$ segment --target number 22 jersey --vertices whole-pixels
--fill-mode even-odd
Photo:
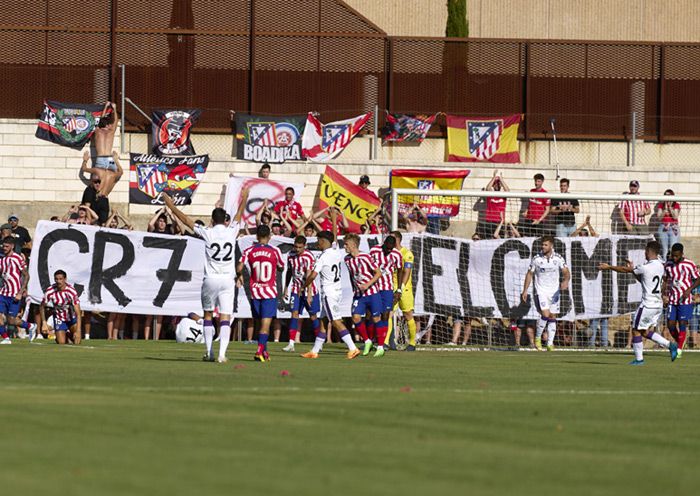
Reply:
[[[195,234],[203,239],[206,245],[205,250],[206,255],[205,270],[205,277],[216,276],[229,276],[234,277],[236,266],[235,252],[236,242],[241,226],[232,222],[228,228],[223,223],[210,228],[195,226],[194,229]]]
[[[637,266],[632,270],[635,276],[641,282],[642,288],[642,297],[641,306],[648,308],[663,308],[663,303],[661,291],[661,282],[664,275],[665,268],[663,263],[659,258],[647,261],[646,263]]]

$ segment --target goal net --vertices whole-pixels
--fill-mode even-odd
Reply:
[[[411,249],[414,255],[413,286],[420,344],[485,348],[531,347],[538,317],[532,283],[523,301],[523,285],[532,257],[541,250],[541,236],[555,236],[554,250],[564,257],[571,275],[568,287],[561,295],[555,346],[577,348],[624,348],[630,344],[630,316],[641,300],[641,286],[633,275],[600,270],[599,264],[625,265],[628,260],[636,265],[645,261],[644,248],[648,241],[657,239],[666,253],[677,241],[684,244],[686,258],[700,261],[700,198],[674,196],[523,193],[488,191],[456,191],[445,197],[443,190],[392,190],[392,226],[403,232],[403,245]],[[452,217],[430,218],[426,226],[423,216],[435,211],[445,211],[445,205],[452,205]],[[403,342],[406,325],[398,314],[396,324],[399,343]],[[699,326],[696,319],[690,326]]]

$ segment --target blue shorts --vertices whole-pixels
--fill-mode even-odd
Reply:
[[[112,156],[97,156],[95,162],[95,168],[100,168],[116,172],[117,168]]]
[[[692,317],[693,311],[693,304],[685,304],[677,305],[669,304],[667,308],[666,316],[668,321],[690,321]]]
[[[77,319],[74,318],[67,322],[59,321],[57,321],[56,325],[54,328],[55,331],[69,331],[72,326],[77,324]]]
[[[291,312],[298,312],[301,314],[304,309],[306,309],[310,315],[316,315],[320,313],[320,297],[318,293],[313,296],[311,304],[309,305],[306,297],[302,292],[302,295],[296,294],[291,294]]]
[[[357,315],[364,316],[369,309],[371,315],[375,317],[381,315],[382,311],[382,302],[378,293],[367,296],[362,296],[360,297],[356,296],[353,298],[352,309],[352,315]]]
[[[383,290],[378,293],[381,301],[382,312],[390,312],[393,308],[394,291],[388,290]]]
[[[277,309],[277,300],[274,298],[269,298],[267,299],[251,299],[251,305],[252,315],[254,319],[275,318]]]
[[[0,296],[0,313],[10,316],[14,317],[18,315],[20,310],[21,302],[20,300],[16,300],[10,296]]]

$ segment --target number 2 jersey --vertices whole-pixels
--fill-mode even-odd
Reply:
[[[280,250],[276,247],[265,244],[256,243],[243,252],[240,262],[248,266],[250,274],[250,288],[253,299],[272,299],[277,298],[278,294],[277,289],[277,270],[284,268],[283,256]]]
[[[665,269],[664,264],[661,260],[657,258],[636,266],[632,272],[641,283],[642,287],[642,297],[641,306],[648,308],[663,308],[663,303],[661,291],[661,284]]]
[[[216,225],[210,228],[195,226],[194,229],[195,234],[202,238],[206,244],[205,251],[206,255],[205,270],[205,277],[216,276],[227,276],[234,277],[236,270],[235,250],[236,242],[240,229],[241,225],[232,222],[228,228],[223,224]]]

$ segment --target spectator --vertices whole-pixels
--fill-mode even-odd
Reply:
[[[294,199],[295,195],[294,189],[288,186],[285,190],[285,199],[276,203],[274,207],[274,212],[278,214],[281,218],[286,214],[288,221],[294,221],[298,218],[303,217],[304,213],[301,204]]]
[[[90,183],[84,191],[82,198],[81,203],[90,207],[98,216],[98,225],[104,225],[108,219],[110,211],[109,201],[106,196],[100,196],[98,192],[101,185],[101,180],[99,176],[93,173],[90,178]]]
[[[462,345],[467,345],[470,339],[472,331],[471,321],[471,317],[458,317],[453,319],[453,327],[452,340],[447,344],[451,346],[455,346],[460,344],[459,338],[463,330],[463,338],[461,342]]]
[[[258,177],[261,178],[265,179],[269,179],[269,178],[271,171],[271,167],[268,162],[264,162],[262,166],[260,168],[258,172]]]
[[[400,219],[404,222],[406,231],[412,233],[421,233],[426,231],[428,223],[428,218],[422,208],[415,202],[406,216],[399,214]]]
[[[72,206],[64,217],[64,222],[85,225],[92,225],[98,222],[98,216],[87,204],[81,204],[79,207]]]
[[[620,234],[648,234],[648,228],[645,217],[651,213],[651,207],[648,201],[630,200],[622,200],[618,206],[619,218],[622,222],[624,229]],[[639,195],[639,183],[636,179],[629,183],[629,195]]]
[[[107,221],[106,226],[115,229],[120,229],[133,230],[133,226],[131,224],[129,219],[125,217],[115,210]],[[122,224],[120,227],[120,221]]]
[[[557,237],[569,237],[576,229],[576,223],[575,214],[579,212],[579,201],[576,199],[554,199],[551,203],[551,208],[552,218],[555,225],[555,232]],[[560,181],[560,193],[565,194],[569,193],[570,180],[563,177]]]
[[[587,215],[585,221],[585,222],[574,231],[571,235],[571,237],[584,236],[588,236],[597,237],[598,234],[593,227],[590,222],[590,215]]]
[[[676,243],[680,243],[679,216],[681,207],[678,202],[670,201],[664,201],[657,204],[655,208],[657,217],[659,224],[656,237],[662,248],[661,253],[662,259],[667,260],[669,249]],[[664,193],[665,196],[673,196],[675,192],[671,189],[667,189]]]
[[[20,254],[22,250],[20,243],[12,234],[12,228],[10,224],[3,224],[0,228],[0,240],[4,240],[8,238],[11,238],[15,240],[13,244],[13,252]],[[2,257],[2,253],[0,250],[0,258]]]
[[[369,189],[370,183],[371,185],[370,181],[369,176],[366,175],[362,175],[359,180],[358,186],[359,185],[361,189],[362,189],[370,195],[370,196],[379,201],[379,197],[372,191]]]
[[[368,234],[388,234],[389,229],[384,220],[381,208],[378,208],[367,220],[365,224],[361,228],[362,232]],[[362,228],[366,228],[363,230]]]
[[[550,200],[545,198],[532,198],[528,200],[527,208],[524,214],[524,218],[520,229],[524,237],[539,237],[546,234],[544,224],[550,212]],[[533,177],[535,186],[530,192],[539,193],[546,193],[547,191],[543,188],[544,176],[539,173]]]
[[[498,224],[503,222],[507,203],[507,198],[485,197],[486,208],[482,219],[477,224],[476,231],[481,239],[490,239],[495,238],[494,233]],[[491,179],[484,189],[486,191],[501,191],[509,192],[509,188],[497,170],[496,169]]]
[[[515,346],[519,347],[521,343],[522,330],[525,329],[529,342],[529,347],[534,348],[535,346],[535,338],[536,320],[522,318],[517,320],[514,324],[512,322],[510,328],[514,335]],[[543,338],[545,340],[544,335],[546,332],[545,330],[543,334]]]
[[[119,161],[118,153],[115,150],[112,154],[112,161],[108,164],[104,164],[100,165],[99,156],[97,158],[96,167],[87,167],[90,156],[89,151],[84,151],[83,160],[81,167],[81,172],[97,175],[101,181],[96,194],[101,197],[108,197],[117,182],[123,174],[123,171]]]
[[[347,220],[338,207],[328,207],[317,212],[312,216],[311,221],[319,232],[325,230],[332,231],[332,223],[329,217],[329,213],[331,210],[335,210],[337,214],[337,220],[339,221],[336,226],[336,235],[342,235],[348,232],[349,228],[349,225]]]
[[[25,250],[31,250],[31,243],[32,239],[27,229],[19,225],[18,224],[19,219],[14,213],[8,217],[8,222],[11,227],[12,236],[17,239],[20,249]]]
[[[107,101],[104,106],[103,111],[98,124],[95,128],[93,139],[97,156],[95,162],[95,167],[110,170],[116,172],[117,168],[113,160],[114,139],[118,123],[118,114],[114,103]],[[106,113],[111,108],[112,112]],[[89,159],[89,152],[86,157]]]
[[[147,231],[152,233],[169,234],[178,234],[178,229],[172,220],[172,216],[169,215],[166,207],[162,207],[155,212],[148,225]]]
[[[283,227],[279,220],[274,220],[271,225],[271,232],[273,236],[283,236],[284,232]]]
[[[309,222],[304,227],[304,236],[308,238],[317,236],[317,232],[315,227],[313,223]]]

